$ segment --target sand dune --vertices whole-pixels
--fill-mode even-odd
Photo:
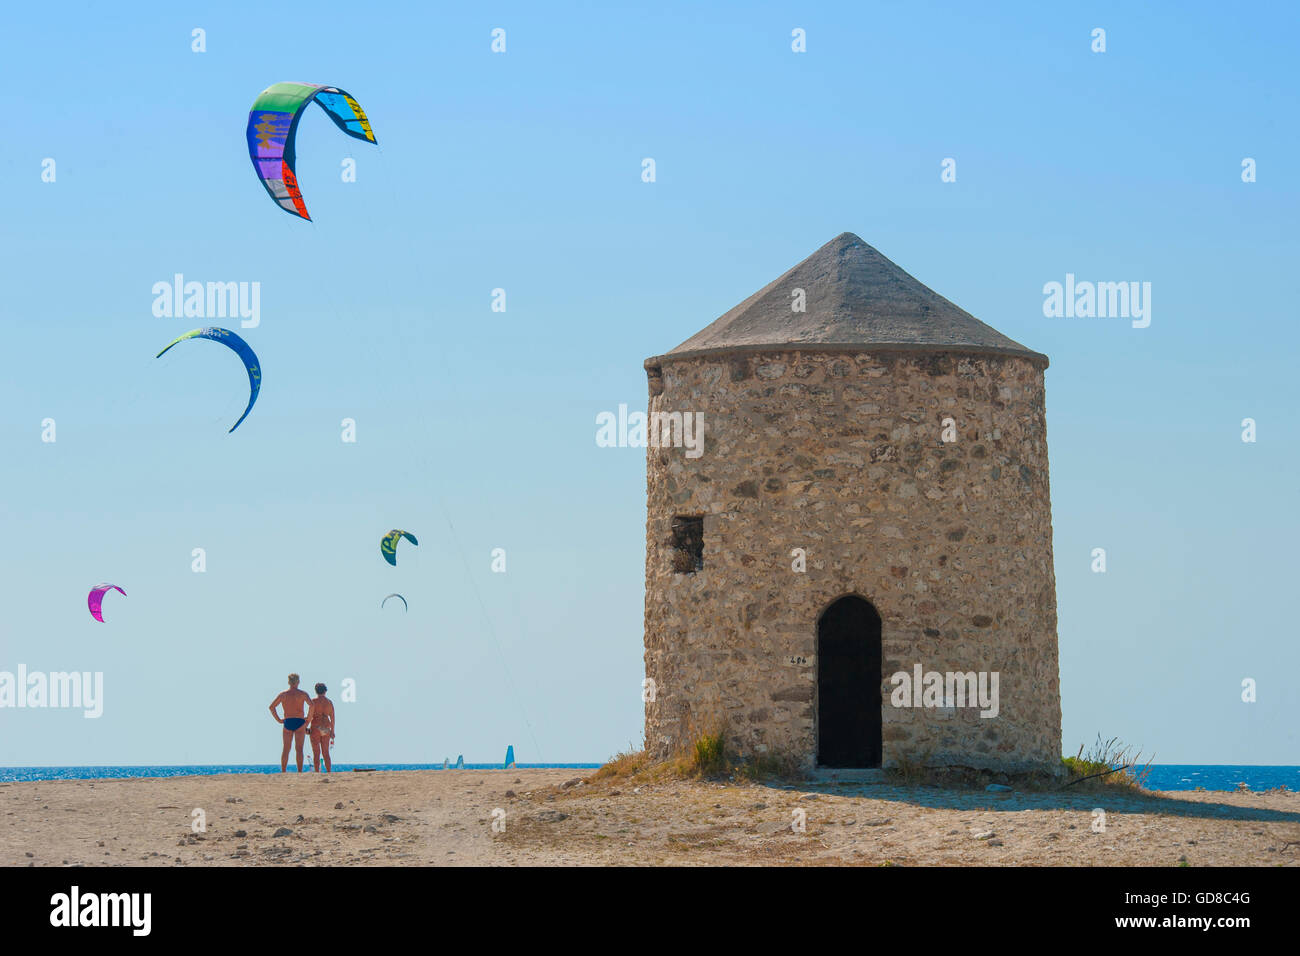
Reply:
[[[772,785],[671,780],[662,783],[584,782],[571,770],[415,771],[295,775],[234,775],[0,784],[0,865],[635,865],[893,864],[904,865],[1179,865],[1300,865],[1300,793],[1161,793],[1148,796],[962,791],[879,785]],[[1105,810],[1105,832],[1093,831],[1094,807]],[[193,810],[202,810],[205,832],[192,831]],[[803,810],[805,832],[793,832],[794,810]]]

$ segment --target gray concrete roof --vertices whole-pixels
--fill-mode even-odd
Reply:
[[[647,367],[687,356],[732,351],[770,351],[773,346],[793,346],[815,351],[900,351],[1010,354],[1025,357],[1046,368],[1048,358],[1013,341],[923,285],[853,233],[845,232],[665,355],[646,360]],[[794,289],[804,289],[806,312],[792,311]]]

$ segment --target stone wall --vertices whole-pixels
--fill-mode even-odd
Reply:
[[[647,458],[646,674],[656,683],[656,700],[646,703],[646,747],[663,757],[705,730],[725,723],[730,745],[743,754],[781,754],[812,768],[816,757],[816,626],[823,609],[850,592],[871,601],[883,617],[883,761],[1020,770],[1060,766],[1060,704],[1043,371],[1026,359],[1007,355],[787,351],[726,353],[665,361],[650,374],[650,412],[703,412],[704,454],[690,459],[680,447],[649,447]],[[926,671],[999,672],[1000,713],[982,718],[977,709],[894,708],[890,675],[920,663]],[[704,515],[704,569],[687,574],[674,570],[671,523],[679,515]],[[942,420],[955,419],[958,441],[941,442]],[[806,573],[792,571],[794,548],[806,550]]]

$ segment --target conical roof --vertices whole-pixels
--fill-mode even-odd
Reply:
[[[687,355],[731,351],[756,351],[793,346],[812,351],[847,351],[851,350],[983,353],[1011,354],[1027,358],[1046,367],[1048,358],[1013,341],[922,284],[854,234],[845,232],[665,355],[647,360],[647,367]],[[805,312],[793,311],[795,289],[804,290]]]

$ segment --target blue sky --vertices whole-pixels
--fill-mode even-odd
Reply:
[[[0,669],[104,671],[105,713],[0,710],[0,765],[272,762],[280,739],[264,709],[291,669],[332,686],[355,679],[359,700],[340,708],[340,761],[496,760],[511,743],[521,761],[598,760],[641,740],[644,460],[641,450],[596,448],[595,415],[646,401],[643,358],[668,350],[839,233],[852,230],[936,291],[1052,360],[1047,379],[1065,750],[1114,734],[1172,763],[1299,763],[1293,599],[1296,449],[1290,388],[1297,352],[1297,241],[1295,8],[1266,2],[1242,17],[1210,6],[825,4],[579,6],[494,5],[477,10],[229,4],[12,11],[0,40],[10,135],[0,141],[0,250],[7,280],[0,306],[11,354],[0,390]],[[242,130],[259,90],[282,79],[338,85],[368,111],[380,146],[348,140],[314,107],[298,130],[298,174],[314,224],[278,212],[255,181]],[[230,436],[248,395],[236,359],[214,343],[188,342],[154,361],[161,346],[201,321],[153,316],[151,286],[180,272],[190,280],[261,282],[261,326],[243,333],[263,361],[264,385],[254,413]],[[1152,283],[1152,322],[1044,318],[1042,286],[1066,276]],[[378,537],[395,526],[419,535],[392,569],[378,557]],[[88,618],[84,593],[100,580],[118,583],[100,625]],[[393,590],[410,600],[410,614],[378,603]],[[1090,573],[1092,548],[1107,549],[1108,573]],[[357,443],[340,442],[342,418],[357,420]],[[207,550],[207,573],[190,572],[192,548]],[[489,571],[494,547],[507,549],[507,573]],[[1258,182],[1241,182],[1242,158],[1257,160]],[[1258,702],[1240,702],[1245,677],[1258,680]],[[793,28],[807,30],[807,53],[790,51]],[[1258,422],[1258,442],[1240,441],[1244,417]],[[506,29],[507,53],[490,52],[494,27]],[[207,53],[190,52],[193,28],[206,30]],[[642,158],[656,159],[657,182],[641,182]],[[939,181],[945,157],[957,160],[957,182]],[[1107,52],[1091,52],[1093,28],[1106,29]],[[340,181],[344,158],[357,160],[357,182]],[[57,421],[57,442],[40,442],[45,417]],[[491,311],[492,289],[506,289],[507,311]],[[41,182],[44,158],[56,160],[56,182]]]

